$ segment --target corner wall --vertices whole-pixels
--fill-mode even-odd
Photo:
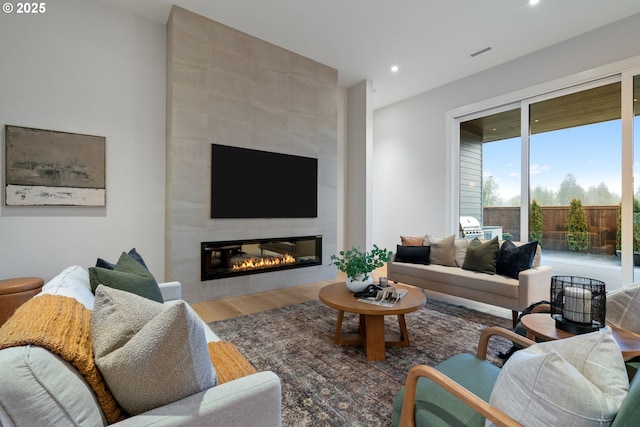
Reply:
[[[373,170],[372,166],[373,148],[373,137],[372,133],[373,121],[373,110],[371,106],[371,100],[373,92],[373,85],[371,81],[365,80],[347,89],[347,139],[345,156],[347,165],[346,170],[345,191],[346,195],[345,208],[346,212],[345,245],[347,249],[355,247],[368,251],[373,247],[372,236],[373,195],[372,180]]]
[[[194,302],[262,291],[334,278],[336,273],[335,267],[329,265],[329,256],[337,251],[337,168],[338,94],[336,70],[181,8],[174,6],[167,25],[167,147],[166,252],[165,271],[168,279],[180,280],[183,284],[183,296],[187,301]],[[318,218],[307,219],[211,219],[209,211],[210,199],[210,156],[212,143],[318,158]],[[323,266],[311,267],[200,282],[200,242],[209,241],[313,235],[323,235]]]

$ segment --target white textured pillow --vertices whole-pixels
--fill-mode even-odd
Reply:
[[[627,287],[607,293],[606,300],[606,322],[621,329],[628,330],[640,335],[640,282]]]
[[[606,426],[611,424],[629,390],[629,382],[621,352],[611,333],[611,329],[607,327],[603,330],[566,339],[536,344],[526,349],[516,352],[504,365],[492,391],[489,403],[501,410],[523,425],[545,427],[553,425],[562,426],[570,425],[583,426]],[[488,419],[485,426],[492,426]]]
[[[462,238],[454,240],[454,251],[455,255],[454,256],[455,262],[458,267],[462,267],[465,259],[470,240]]]
[[[94,296],[91,290],[88,270],[80,266],[70,266],[65,269],[55,277],[48,282],[43,286],[42,291],[39,295],[48,294],[64,296],[74,298],[87,308],[92,311],[94,303]]]
[[[191,395],[216,385],[216,374],[211,362],[201,321],[182,301],[172,305],[165,305],[131,293],[100,285],[96,290],[96,297],[92,320],[92,336],[95,361],[115,399],[132,416]]]
[[[425,238],[425,245],[430,246],[430,264],[438,264],[440,265],[456,267],[454,243],[455,239],[454,235],[446,237],[435,237],[428,234]]]

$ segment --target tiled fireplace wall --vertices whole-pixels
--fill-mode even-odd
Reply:
[[[167,152],[165,278],[183,282],[183,296],[190,303],[290,286],[335,277],[335,268],[329,265],[328,255],[336,252],[337,226],[337,71],[289,51],[183,9],[174,6],[167,25]],[[212,143],[318,158],[318,218],[292,219],[210,219],[210,156]],[[204,282],[200,280],[200,242],[271,238],[308,235],[322,235],[323,265],[299,269],[228,278]]]

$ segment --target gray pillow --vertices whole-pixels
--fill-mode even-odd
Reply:
[[[468,247],[470,241],[468,239],[460,238],[455,238],[454,242],[455,262],[458,267],[462,267],[466,254]]]
[[[100,285],[96,290],[96,297],[92,319],[92,336],[95,361],[113,395],[123,409],[132,416],[197,393],[216,385],[217,376],[211,362],[202,323],[195,313],[183,301],[168,306],[128,292]]]
[[[58,356],[41,347],[33,345],[5,348],[0,351],[0,371],[2,375],[0,382],[0,425],[23,426],[102,425],[106,424],[94,393],[87,383],[73,366]]]
[[[609,426],[629,391],[629,382],[621,352],[608,326],[604,330],[555,341],[536,344],[528,348],[517,352],[506,362],[499,375],[490,397],[490,404],[503,411],[523,425],[530,426]],[[493,425],[487,420],[486,426]]]
[[[621,289],[608,292],[606,296],[606,322],[616,327],[640,334],[640,283],[636,283],[628,286]]]
[[[430,246],[430,264],[435,264],[456,267],[455,256],[455,250],[454,246],[455,236],[453,235],[446,237],[435,237],[428,234],[425,239],[425,245],[428,241],[428,246]]]

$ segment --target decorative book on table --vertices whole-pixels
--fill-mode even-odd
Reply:
[[[358,301],[370,304],[388,307],[392,307],[402,298],[409,292],[405,289],[401,289],[393,287],[387,287],[382,290],[378,291],[375,296],[365,297],[359,298]]]

